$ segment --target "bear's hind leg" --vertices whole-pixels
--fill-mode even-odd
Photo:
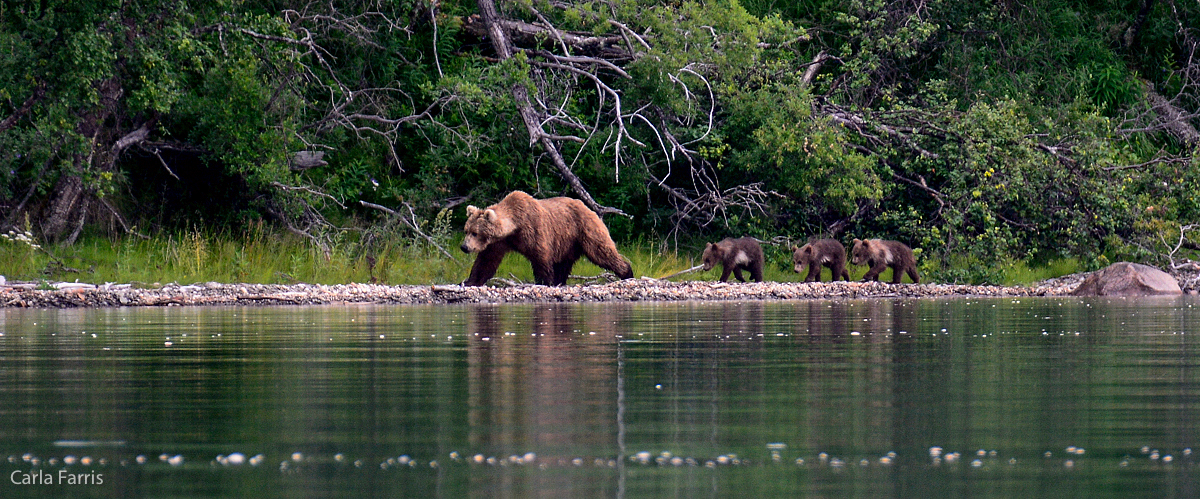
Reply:
[[[840,279],[846,281],[850,281],[850,277],[844,261],[839,263],[831,263],[830,268],[832,273],[831,282]]]
[[[734,266],[734,268],[733,272],[735,277],[741,282],[746,282],[746,280],[743,275],[742,272],[742,267],[740,266]]]
[[[591,235],[585,232],[580,243],[580,248],[587,259],[596,265],[612,272],[620,279],[629,279],[633,277],[632,266],[619,252],[607,235],[607,230],[605,230],[603,239],[598,235]]]
[[[914,283],[920,283],[920,277],[917,272],[915,268],[910,266],[907,270],[907,274]]]

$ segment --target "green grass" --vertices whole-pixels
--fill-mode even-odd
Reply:
[[[367,250],[350,241],[333,246],[328,255],[300,237],[259,227],[240,234],[206,234],[193,230],[148,239],[85,237],[71,247],[49,246],[43,251],[24,243],[0,240],[0,274],[13,281],[75,281],[93,283],[130,283],[149,286],[167,283],[191,284],[204,282],[282,284],[302,282],[320,284],[376,282],[387,284],[451,284],[461,282],[468,275],[475,256],[458,252],[456,239],[442,242],[455,258],[447,258],[428,244],[400,238],[375,244]],[[700,250],[663,250],[645,242],[621,246],[621,252],[632,261],[635,276],[663,277],[699,264]],[[1031,267],[1022,262],[1000,266],[1006,284],[1026,284],[1076,271],[1078,263],[1072,260],[1056,260],[1043,267]],[[789,253],[783,248],[764,247],[767,260],[763,273],[766,281],[799,282],[804,276],[793,272]],[[497,277],[532,283],[532,269],[524,257],[511,252],[498,269]],[[720,275],[720,267],[707,272],[699,271],[671,278],[675,281],[688,280],[716,281]],[[604,271],[583,258],[572,271],[573,275],[596,276]],[[859,280],[868,268],[848,265],[852,280]],[[831,272],[823,267],[820,280],[829,281]],[[880,281],[890,282],[890,269],[880,276]],[[923,281],[930,282],[926,266],[922,270]]]

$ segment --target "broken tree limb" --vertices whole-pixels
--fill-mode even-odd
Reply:
[[[510,91],[518,111],[530,137],[530,145],[536,144],[540,145],[563,179],[587,206],[601,216],[611,213],[631,217],[619,209],[603,206],[597,203],[564,160],[553,138],[553,134],[547,133],[543,127],[544,117],[534,107],[526,86],[518,83],[512,86]],[[479,8],[483,30],[490,40],[499,61],[505,61],[513,58],[514,50],[506,31],[515,23],[501,18],[498,13],[494,0],[478,0],[477,4]],[[547,28],[535,25],[528,25],[540,32]],[[615,41],[621,41],[618,36]]]

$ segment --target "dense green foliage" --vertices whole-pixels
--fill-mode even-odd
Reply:
[[[1200,160],[1196,160],[1200,37],[1200,4],[1171,1],[993,2],[842,0],[787,2],[764,0],[557,2],[527,0],[499,5],[501,17],[561,31],[509,30],[516,52],[501,58],[480,27],[480,1],[344,0],[326,3],[153,0],[46,0],[0,4],[0,230],[29,230],[40,240],[69,246],[82,234],[171,237],[194,230],[242,236],[264,221],[305,238],[329,261],[340,251],[353,261],[384,257],[399,237],[423,242],[435,219],[461,224],[464,203],[487,205],[514,188],[545,196],[577,193],[523,121],[519,88],[525,88],[566,165],[598,203],[628,213],[604,218],[620,242],[654,241],[688,254],[705,241],[736,234],[796,242],[818,235],[899,239],[918,249],[923,273],[941,281],[1001,282],[1007,266],[1067,259],[1090,269],[1113,259],[1161,260],[1186,224],[1200,222]],[[301,165],[299,151],[323,153],[322,161]],[[359,204],[359,200],[394,209],[391,215]],[[575,42],[590,35],[607,43]]]

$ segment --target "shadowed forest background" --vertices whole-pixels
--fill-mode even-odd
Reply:
[[[679,268],[708,241],[745,234],[778,244],[766,249],[778,275],[788,272],[787,244],[818,236],[898,239],[917,249],[922,273],[943,282],[1001,282],[1012,266],[1090,270],[1120,259],[1171,267],[1195,258],[1200,222],[1200,3],[1176,0],[987,2],[950,0],[472,1],[185,2],[172,0],[40,1],[0,3],[0,232],[13,231],[0,247],[9,276],[87,279],[98,268],[143,267],[138,277],[168,264],[196,268],[164,277],[279,281],[357,279],[455,281],[465,277],[469,258],[451,254],[469,203],[485,207],[516,188],[540,197],[577,196],[601,215],[639,274]],[[458,266],[427,275],[400,266],[415,253]],[[320,266],[361,269],[323,278]],[[257,268],[272,258],[276,265],[264,275]]]

